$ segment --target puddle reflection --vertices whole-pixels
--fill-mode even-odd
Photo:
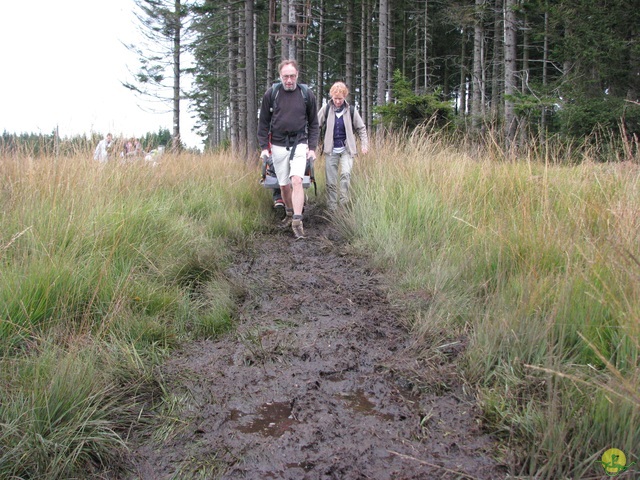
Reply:
[[[256,433],[267,436],[280,437],[295,423],[295,419],[291,416],[292,408],[290,402],[275,402],[263,404],[255,414],[246,414],[238,410],[232,410],[230,416],[230,420],[241,423],[235,428],[239,431],[245,433]]]
[[[370,401],[362,390],[357,390],[355,393],[345,394],[341,396],[348,402],[350,408],[359,413],[367,415],[372,415],[380,417],[386,420],[392,420],[393,416],[388,414],[384,414],[376,410],[374,403]]]

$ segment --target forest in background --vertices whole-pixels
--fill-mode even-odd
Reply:
[[[133,77],[122,85],[143,96],[162,101],[174,113],[169,140],[160,132],[164,144],[181,150],[180,111],[188,108],[208,149],[229,148],[249,159],[257,149],[257,114],[262,95],[277,78],[277,65],[283,58],[294,58],[300,63],[300,81],[310,85],[320,103],[326,100],[332,82],[343,80],[351,90],[349,100],[358,107],[370,131],[378,133],[430,124],[437,129],[452,129],[481,143],[496,142],[507,150],[532,141],[542,144],[552,140],[574,147],[610,145],[614,148],[599,153],[602,159],[632,159],[637,155],[640,130],[640,48],[639,39],[640,12],[631,0],[459,0],[455,1],[431,0],[135,0],[137,23],[146,41],[127,47],[138,55],[139,64],[130,67]],[[82,138],[60,139],[55,135],[14,135],[4,132],[0,141],[0,149],[12,151],[19,145],[31,153],[74,153]]]
[[[333,82],[342,79],[353,92],[349,99],[358,106],[370,130],[414,126],[434,118],[473,135],[492,130],[508,148],[532,138],[543,141],[552,136],[571,141],[609,134],[621,136],[628,154],[637,144],[640,122],[638,102],[640,79],[639,11],[630,0],[456,0],[263,0],[230,1],[136,0],[140,10],[138,18],[157,48],[135,47],[141,58],[138,74],[130,87],[148,93],[162,85],[173,94],[165,97],[174,104],[174,138],[179,138],[180,99],[190,98],[198,121],[198,127],[210,148],[228,144],[236,151],[251,154],[256,147],[257,108],[264,92],[277,78],[277,64],[284,58],[295,58],[300,64],[300,81],[310,85],[321,103]],[[180,79],[192,75],[192,91],[182,91]],[[194,60],[187,69],[180,66],[186,51]]]

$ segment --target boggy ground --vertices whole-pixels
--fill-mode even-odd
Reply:
[[[365,259],[354,256],[316,206],[310,206],[305,218],[306,240],[295,240],[288,229],[257,237],[250,247],[238,253],[227,275],[243,294],[238,309],[238,328],[218,339],[187,344],[160,369],[171,394],[183,399],[183,408],[173,429],[164,434],[160,424],[152,436],[132,435],[132,454],[135,474],[131,478],[150,480],[177,478],[246,479],[372,479],[385,480],[424,479],[504,479],[504,470],[494,459],[496,444],[481,430],[474,398],[465,392],[450,363],[455,351],[438,363],[417,361],[416,346],[403,325],[403,308],[391,305],[385,293],[385,277],[372,270]]]

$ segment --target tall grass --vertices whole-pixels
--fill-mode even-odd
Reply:
[[[78,156],[34,159],[26,155],[0,158],[2,175],[0,241],[0,478],[72,478],[110,467],[125,449],[124,433],[159,400],[163,390],[152,374],[153,368],[180,339],[211,337],[230,328],[234,312],[234,292],[223,276],[233,246],[264,226],[269,203],[257,187],[257,168],[229,155],[165,157],[156,168],[144,163],[98,165],[88,151]]]
[[[487,428],[504,439],[512,474],[549,478],[581,478],[602,473],[597,462],[608,447],[623,449],[632,462],[640,453],[640,376],[639,372],[640,330],[640,167],[631,163],[596,163],[586,158],[578,165],[548,162],[559,157],[557,152],[530,149],[515,161],[504,161],[497,150],[475,151],[460,148],[436,135],[418,131],[414,136],[380,139],[369,155],[360,159],[355,174],[352,212],[343,218],[343,226],[362,249],[373,254],[378,263],[393,275],[400,291],[421,291],[420,298],[430,299],[419,306],[412,328],[426,347],[437,347],[446,339],[457,341],[464,337],[469,345],[460,364],[466,381],[475,387],[484,409]]]
[[[515,161],[504,161],[496,142],[487,141],[485,149],[422,132],[406,137],[372,138],[371,152],[355,162],[352,208],[339,220],[355,246],[363,250],[393,277],[400,298],[419,298],[411,329],[429,355],[446,343],[464,342],[469,346],[457,363],[466,382],[474,388],[484,410],[485,427],[503,440],[502,454],[515,475],[543,478],[584,478],[602,473],[597,462],[606,448],[622,449],[631,463],[640,453],[639,415],[640,286],[640,171],[635,163],[595,163],[573,151],[529,148]],[[0,468],[1,478],[72,478],[112,469],[126,450],[126,433],[134,422],[144,422],[148,411],[162,401],[171,404],[153,370],[179,341],[216,335],[231,327],[235,306],[234,289],[223,276],[234,246],[242,245],[269,220],[267,195],[257,187],[257,169],[228,154],[168,157],[156,168],[143,164],[95,164],[89,151],[81,155],[33,160],[27,155],[0,158],[2,176],[0,230]],[[322,186],[322,164],[317,171]]]

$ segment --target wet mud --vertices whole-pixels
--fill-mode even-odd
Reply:
[[[366,259],[353,255],[320,210],[311,206],[305,216],[305,240],[295,240],[289,230],[262,235],[240,252],[226,274],[241,294],[237,312],[237,328],[217,339],[186,344],[158,372],[174,397],[180,399],[172,429],[163,434],[161,424],[152,434],[131,436],[132,478],[150,480],[177,478],[256,479],[367,479],[390,480],[419,479],[504,479],[504,471],[495,459],[496,443],[482,429],[474,399],[452,373],[453,363],[428,364],[420,360],[405,324],[403,306],[389,302],[384,275],[371,269]]]

